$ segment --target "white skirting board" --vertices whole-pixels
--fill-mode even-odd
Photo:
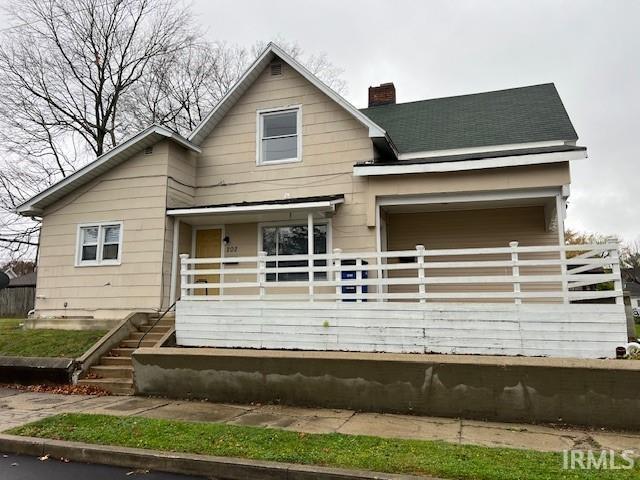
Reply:
[[[627,342],[626,319],[623,305],[609,304],[483,304],[464,303],[300,302],[226,301],[185,300],[177,302],[176,329],[177,344],[182,346],[373,352],[404,353],[441,353],[599,358],[615,356],[615,347]]]

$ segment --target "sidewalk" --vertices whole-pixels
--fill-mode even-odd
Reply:
[[[421,440],[438,440],[459,444],[472,444],[493,447],[506,447],[546,451],[588,448],[596,449],[633,450],[640,456],[640,433],[619,433],[604,430],[592,431],[576,428],[559,428],[522,424],[511,424],[455,419],[387,414],[361,413],[348,410],[318,409],[268,405],[234,405],[140,397],[64,395],[45,393],[22,392],[17,390],[0,388],[0,432],[39,419],[65,412],[78,412],[208,422],[219,422],[229,424],[279,428],[308,433],[338,433]]]

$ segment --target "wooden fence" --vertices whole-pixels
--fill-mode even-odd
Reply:
[[[23,287],[16,287],[0,289],[0,317],[26,317],[27,313],[34,308],[35,296],[35,286],[25,286]]]

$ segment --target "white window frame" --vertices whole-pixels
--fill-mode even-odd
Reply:
[[[257,252],[263,251],[263,228],[268,227],[304,226],[309,226],[304,220],[293,220],[259,222],[257,225],[258,230],[257,235],[258,239],[257,246]],[[326,225],[326,253],[329,254],[333,252],[332,239],[333,235],[332,230],[332,219],[329,218],[314,220],[314,227],[318,225]],[[286,261],[286,255],[275,255],[284,261]],[[327,279],[329,275],[327,272]]]
[[[288,106],[265,109],[260,109],[256,111],[256,164],[260,166],[279,165],[281,164],[302,162],[302,105],[290,105]],[[270,115],[286,112],[289,111],[295,111],[297,115],[296,135],[297,139],[297,157],[293,158],[268,161],[263,161],[262,155],[263,147],[263,142],[264,118]],[[269,137],[272,138],[279,138],[277,137]]]
[[[97,266],[112,266],[121,264],[123,240],[123,221],[107,221],[105,222],[94,222],[78,224],[77,229],[75,264],[76,267]],[[119,226],[118,258],[113,260],[102,260],[104,241],[104,227],[109,226]],[[96,260],[82,260],[82,230],[89,227],[98,227],[98,240],[96,256]]]

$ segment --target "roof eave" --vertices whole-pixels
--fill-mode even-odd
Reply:
[[[360,164],[354,165],[353,176],[371,176],[405,174],[452,172],[523,166],[565,162],[587,158],[586,148],[563,152],[553,152],[537,154],[516,155],[501,157],[490,157],[479,159],[472,159],[456,161],[447,161],[428,163],[402,163],[377,165],[373,164]]]
[[[257,68],[264,68],[267,61],[271,61],[274,56],[279,57],[292,67],[307,80],[337,103],[349,113],[367,129],[369,138],[388,138],[387,132],[322,81],[305,67],[274,43],[269,43],[263,52],[251,65],[231,89],[225,95],[212,111],[206,117],[191,133],[188,137],[189,141],[199,144],[209,132],[215,128],[216,123],[206,131],[208,126],[219,112],[225,113],[232,105],[228,104],[234,100],[236,94],[242,94],[255,79],[251,76]]]
[[[42,205],[46,200],[66,186],[70,185],[81,180],[85,176],[97,168],[108,163],[110,159],[132,147],[149,136],[154,134],[174,141],[181,146],[189,150],[200,153],[202,149],[180,135],[165,127],[153,124],[125,140],[117,146],[75,172],[71,175],[63,179],[14,208],[14,213],[24,216],[40,216],[43,212],[47,205]]]

